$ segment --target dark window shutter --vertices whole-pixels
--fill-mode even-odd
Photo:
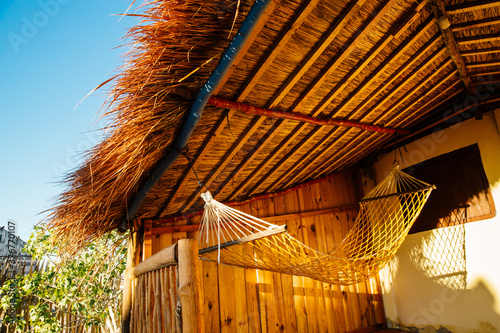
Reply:
[[[414,233],[422,231],[490,218],[495,216],[496,212],[488,181],[482,164],[478,146],[475,144],[428,160],[416,165],[406,168],[404,171],[417,178],[437,186],[437,189],[433,191],[429,199],[409,233]]]

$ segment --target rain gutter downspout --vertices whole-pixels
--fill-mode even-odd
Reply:
[[[179,156],[181,151],[186,148],[189,139],[194,129],[201,118],[204,109],[210,97],[221,82],[249,37],[256,25],[269,5],[274,0],[256,0],[246,17],[240,28],[225,51],[214,71],[200,90],[174,143],[173,147],[169,148],[165,156],[160,159],[151,172],[143,185],[134,197],[127,210],[126,215],[119,226],[119,230],[123,232],[127,230],[129,221],[133,220],[140,207],[150,191]]]

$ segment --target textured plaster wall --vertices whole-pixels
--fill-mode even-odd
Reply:
[[[469,223],[463,226],[437,229],[408,236],[395,257],[380,273],[386,314],[389,324],[417,332],[500,332],[500,215],[492,219]],[[404,159],[403,168],[463,147],[478,143],[484,168],[490,184],[497,210],[500,210],[500,138],[498,124],[500,112],[491,112],[484,115],[482,120],[471,119],[435,133],[407,145],[408,152],[402,151]],[[391,167],[395,154],[391,152],[374,163],[374,172],[366,172],[365,183],[366,189],[370,189],[376,181],[380,181]]]

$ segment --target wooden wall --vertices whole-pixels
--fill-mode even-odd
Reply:
[[[301,277],[203,262],[204,312],[206,332],[347,332],[363,328],[380,325],[385,322],[378,278],[373,278],[365,283],[349,286],[332,285]],[[341,173],[322,181],[273,198],[257,200],[240,206],[236,208],[255,216],[264,218],[279,215],[289,215],[280,224],[287,224],[289,233],[306,244],[322,252],[329,252],[341,241],[351,227],[358,211],[352,208],[333,212],[325,213],[324,209],[355,204],[360,198],[360,186],[357,175],[353,170]],[[174,243],[179,239],[196,237],[196,232],[177,232],[165,234],[156,234],[155,229],[146,227],[144,253],[147,257]],[[292,214],[324,210],[321,214],[308,214],[302,218]]]

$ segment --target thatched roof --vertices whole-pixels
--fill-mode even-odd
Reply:
[[[249,42],[213,94],[224,99],[264,108],[297,113],[323,119],[334,118],[408,130],[413,133],[456,111],[474,111],[471,101],[479,100],[482,110],[498,106],[500,69],[500,2],[452,0],[442,4],[429,1],[391,0],[342,1],[336,0],[273,1],[257,24]],[[128,207],[160,158],[169,151],[192,103],[177,93],[181,87],[197,93],[213,70],[252,6],[252,1],[151,0],[144,7],[144,21],[129,32],[134,47],[121,74],[115,79],[107,115],[113,119],[107,137],[89,153],[86,162],[66,179],[67,190],[61,194],[50,218],[50,225],[58,235],[71,238],[77,244],[116,228],[126,216]],[[293,120],[249,115],[239,111],[207,106],[188,143],[188,150],[176,160],[147,195],[135,217],[157,219],[179,215],[200,208],[198,177],[219,201],[240,200],[260,194],[281,191],[294,185],[348,168],[395,140],[394,134],[369,131],[355,127],[321,126]],[[446,16],[451,26],[446,28]]]

